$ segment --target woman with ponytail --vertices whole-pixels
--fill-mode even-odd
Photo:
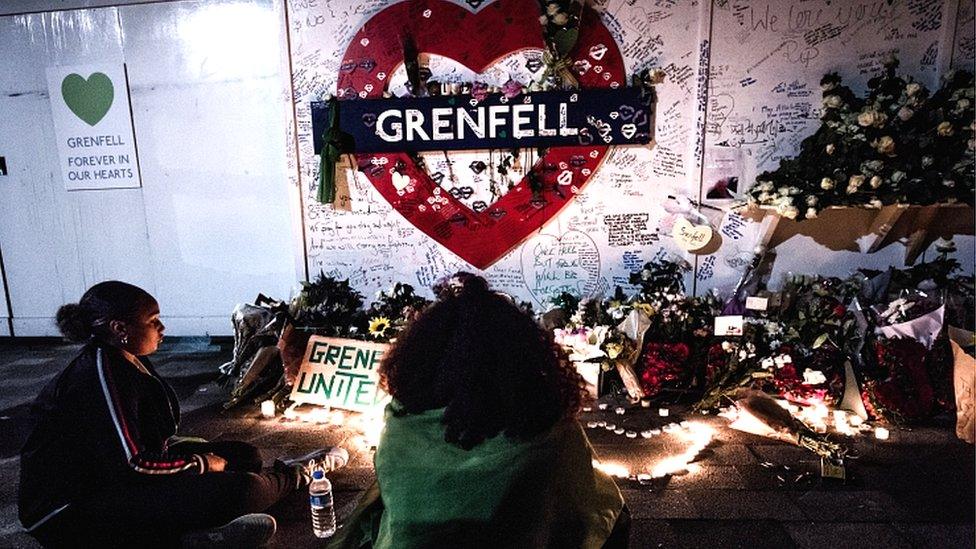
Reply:
[[[400,335],[380,365],[381,384],[393,398],[386,411],[386,423],[375,454],[376,483],[369,489],[331,547],[419,548],[424,547],[626,547],[629,523],[619,491],[611,478],[592,466],[593,451],[578,421],[584,383],[556,346],[551,335],[506,296],[490,290],[484,278],[461,272],[434,288],[439,298]]]
[[[156,351],[165,333],[158,304],[148,292],[125,282],[109,281],[92,286],[77,304],[62,305],[56,317],[59,328],[68,340],[85,343],[76,358],[42,390],[31,409],[35,424],[21,453],[19,512],[23,527],[46,547],[256,547],[268,541],[276,530],[272,516],[256,514],[309,482],[312,467],[341,467],[349,458],[343,449],[325,449],[298,460],[278,461],[273,469],[263,469],[259,450],[245,442],[181,442],[175,437],[180,417],[179,402],[173,390],[156,372],[147,356]]]

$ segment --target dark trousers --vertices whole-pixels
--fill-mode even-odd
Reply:
[[[216,527],[244,514],[263,511],[295,490],[297,479],[295,473],[263,469],[258,449],[244,442],[228,441],[209,443],[188,442],[179,444],[179,451],[199,454],[214,453],[228,461],[225,472],[200,474],[144,475],[135,480],[105,484],[83,501],[76,502],[31,533],[46,547],[177,547],[182,535],[189,531]]]

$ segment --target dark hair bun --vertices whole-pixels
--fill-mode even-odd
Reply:
[[[87,340],[92,334],[92,329],[90,320],[82,307],[78,304],[67,304],[60,307],[56,314],[56,321],[60,332],[70,341],[79,342]]]

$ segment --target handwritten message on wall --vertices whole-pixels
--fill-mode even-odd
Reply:
[[[741,193],[761,170],[773,168],[781,158],[797,153],[800,141],[815,129],[820,112],[819,78],[827,71],[837,71],[859,92],[889,52],[898,54],[903,68],[934,87],[942,66],[951,58],[972,58],[972,39],[964,37],[947,46],[944,22],[973,15],[961,6],[947,19],[943,2],[867,0],[716,0],[709,2],[602,0],[591,3],[623,54],[628,76],[646,68],[663,68],[668,78],[659,86],[654,147],[614,147],[581,193],[545,226],[487,269],[480,272],[426,236],[389,207],[364,176],[351,172],[347,213],[315,202],[318,161],[312,150],[309,103],[335,93],[342,55],[352,38],[369,18],[392,3],[387,0],[291,0],[288,7],[298,141],[292,160],[304,198],[308,272],[346,278],[367,297],[399,280],[425,291],[436,279],[462,269],[483,274],[494,287],[543,309],[558,291],[573,288],[584,294],[610,291],[651,258],[679,256],[698,267],[687,279],[688,288],[730,290],[749,264],[754,251],[757,227],[736,214],[711,214],[713,230],[723,239],[718,250],[707,256],[688,256],[675,245],[670,234],[669,195],[706,199],[702,170],[738,178],[734,193]],[[538,159],[532,149],[426,152],[419,155],[437,185],[474,210],[484,210],[511,188]],[[541,76],[540,51],[529,48],[507,54],[479,75],[448,57],[421,56],[433,80],[453,82],[480,80],[499,87],[511,78],[526,83]],[[389,76],[389,92],[401,97],[406,91],[406,74],[402,67]],[[491,9],[492,2],[455,1],[473,13]],[[807,254],[830,254],[825,249],[811,248]],[[723,148],[720,156],[709,156],[709,149]]]

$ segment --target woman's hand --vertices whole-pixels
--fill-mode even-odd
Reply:
[[[223,472],[228,462],[223,458],[217,455],[210,453],[203,455],[206,462],[208,472]]]

